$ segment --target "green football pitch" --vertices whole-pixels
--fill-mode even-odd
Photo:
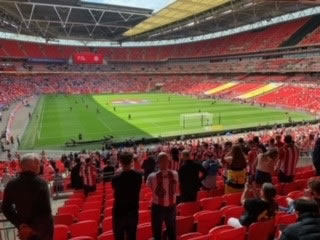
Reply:
[[[20,149],[30,150],[35,149],[65,149],[65,143],[71,139],[77,140],[80,132],[83,136],[83,141],[97,140],[109,135],[113,136],[115,141],[123,141],[133,137],[137,139],[142,138],[174,136],[188,134],[200,133],[218,130],[229,130],[278,123],[287,123],[290,116],[293,121],[312,120],[313,116],[298,112],[289,112],[279,109],[266,108],[222,101],[214,102],[208,99],[198,99],[187,96],[182,96],[158,93],[160,94],[120,94],[98,95],[45,95],[40,97],[31,119],[22,139]],[[203,126],[199,123],[191,126],[187,122],[186,127],[181,126],[180,118],[181,114],[199,113],[199,111],[213,113],[213,123],[209,126]],[[131,114],[131,120],[127,117]],[[219,115],[221,116],[219,125]]]

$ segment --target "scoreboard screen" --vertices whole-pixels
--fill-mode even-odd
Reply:
[[[78,64],[103,64],[103,60],[104,58],[102,54],[89,52],[84,52],[80,53],[74,53],[73,56],[73,63]]]

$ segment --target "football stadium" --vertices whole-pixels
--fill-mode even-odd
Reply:
[[[0,0],[0,240],[225,240],[320,240],[320,76],[320,0],[314,0],[26,0]]]

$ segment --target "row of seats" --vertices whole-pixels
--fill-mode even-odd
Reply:
[[[103,185],[98,183],[96,192],[91,194],[86,199],[82,192],[75,192],[65,203],[63,207],[59,208],[55,220],[55,224],[58,229],[68,229],[66,237],[88,236],[95,240],[99,234],[99,240],[113,239],[112,226],[112,207],[114,202],[112,189],[110,184]],[[184,240],[190,238],[185,238],[184,234],[190,234],[191,237],[197,234],[202,237],[207,236],[214,232],[213,228],[220,228],[227,222],[230,217],[234,217],[238,218],[243,214],[244,209],[241,205],[241,197],[242,193],[224,194],[224,183],[221,177],[217,177],[217,190],[212,192],[200,191],[198,194],[198,201],[190,203],[182,203],[177,206],[177,236]],[[290,197],[293,199],[300,198],[303,194],[303,189],[306,188],[308,179],[315,176],[315,171],[310,167],[305,167],[301,168],[297,168],[297,172],[295,182],[288,184],[279,184],[276,177],[272,178],[277,190],[277,195],[276,200],[280,206],[287,207],[285,198]],[[148,239],[152,237],[151,224],[151,215],[150,210],[152,194],[150,189],[143,185],[140,195],[139,221],[138,234],[141,238],[137,239]],[[275,221],[276,226],[282,218],[286,219],[285,214],[278,212]],[[57,233],[55,239],[64,239]],[[270,225],[274,226],[274,222]],[[67,227],[59,227],[63,225]],[[282,225],[284,220],[281,220]]]
[[[277,25],[255,31],[242,33],[222,38],[186,44],[151,47],[125,47],[95,48],[61,46],[2,40],[0,42],[0,57],[16,57],[23,58],[27,57],[42,58],[70,58],[74,52],[82,52],[95,51],[103,54],[107,60],[113,60],[128,61],[132,60],[141,61],[157,61],[170,58],[184,58],[235,54],[249,52],[254,52],[269,49],[273,49],[277,48],[308,21],[309,17],[285,23],[282,23]]]

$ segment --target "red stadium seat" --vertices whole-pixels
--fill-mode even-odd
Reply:
[[[68,240],[95,240],[93,238],[86,236],[81,236],[79,237],[75,237]]]
[[[242,194],[241,192],[239,193],[234,193],[226,194],[222,197],[223,201],[225,204],[226,205],[235,205],[240,206],[241,204],[241,198]]]
[[[149,201],[140,201],[139,204],[139,208],[140,212],[142,210],[150,210],[150,207],[151,205]]]
[[[290,192],[288,195],[288,197],[293,199],[294,200],[298,199],[304,196],[304,192],[300,191],[292,191],[294,192]]]
[[[80,209],[80,207],[75,205],[71,205],[67,206],[58,208],[58,215],[65,214],[70,214],[74,217],[77,217]]]
[[[148,210],[142,210],[144,211],[139,211],[139,224],[142,224],[151,222],[151,212]]]
[[[208,235],[210,236],[210,240],[221,240],[217,238],[217,236],[218,234],[227,230],[229,230],[234,229],[234,228],[228,225],[221,225],[223,226],[218,226],[213,228],[210,230]]]
[[[190,240],[209,240],[210,239],[209,235],[202,235],[204,236],[200,236],[189,239]]]
[[[221,223],[222,217],[222,211],[216,210],[218,211],[206,212],[202,213],[204,214],[200,214],[195,217],[194,216],[196,223],[197,221],[197,232],[204,234],[208,234],[208,233],[210,230],[211,229],[220,223]]]
[[[63,225],[70,226],[72,223],[73,225],[74,219],[73,215],[69,214],[61,214],[59,215],[54,216],[54,223],[58,225]]]
[[[103,232],[107,232],[111,230],[112,230],[113,223],[112,221],[112,217],[107,217],[103,219],[102,224],[102,230]]]
[[[287,183],[283,184],[283,189],[282,194],[285,195],[289,194],[291,192],[298,190],[298,187],[295,182],[291,182],[293,183]]]
[[[93,202],[89,201],[91,202],[85,202],[82,207],[83,212],[85,210],[92,210],[96,209],[101,210],[102,206],[102,202],[92,201]]]
[[[54,228],[54,240],[67,240],[68,238],[69,227],[65,225],[55,225]]]
[[[142,224],[137,227],[137,239],[142,240],[147,240],[151,239],[153,235],[152,234],[152,228],[150,223],[148,224]]]
[[[104,210],[104,218],[112,216],[112,213],[113,207],[109,207],[105,209]]]
[[[221,232],[217,234],[216,239],[217,240],[235,240],[233,239],[241,240],[245,240],[246,238],[246,229],[245,227],[241,227],[243,228],[232,229],[224,231]]]
[[[186,203],[182,203],[178,204],[177,209],[179,217],[180,216],[194,216],[192,215],[199,211],[200,211],[200,207],[199,202],[190,202]]]
[[[222,197],[213,197],[211,198],[205,198],[200,200],[200,203],[202,210],[212,210],[212,211],[220,209],[222,205],[223,200]]]
[[[188,240],[193,239],[197,237],[203,236],[204,235],[198,232],[192,232],[194,233],[189,233],[182,235],[179,237],[178,236],[178,240]]]
[[[112,230],[111,232],[107,232],[102,234],[98,237],[98,240],[114,240],[114,236]]]
[[[197,201],[200,201],[201,199],[208,198],[210,194],[208,193],[210,192],[204,191],[199,191],[197,195]]]
[[[238,207],[232,207],[228,209],[226,209],[223,213],[225,225],[229,219],[229,218],[233,217],[235,218],[239,218],[243,215],[244,211],[244,208],[240,206],[236,206]]]
[[[176,221],[176,232],[177,236],[179,236],[188,233],[193,232],[194,228],[193,221],[194,223],[194,220],[192,216],[177,216]]]
[[[84,202],[82,198],[72,198],[68,200],[67,200],[64,205],[67,206],[71,205],[75,205],[81,207],[83,203]]]
[[[95,209],[93,210],[87,210],[83,211],[78,214],[78,221],[80,221],[93,220],[97,222],[97,223],[100,222],[100,216],[101,218],[100,211]]]
[[[94,240],[97,238],[98,230],[98,225],[96,221],[92,220],[87,220],[89,221],[84,221],[72,224],[70,227],[71,236],[73,237],[86,236],[90,237]]]
[[[260,222],[251,224],[249,227],[247,240],[258,240],[256,239],[263,240],[269,240],[274,234],[274,229],[275,225],[274,224],[274,220],[269,220],[271,221]]]

